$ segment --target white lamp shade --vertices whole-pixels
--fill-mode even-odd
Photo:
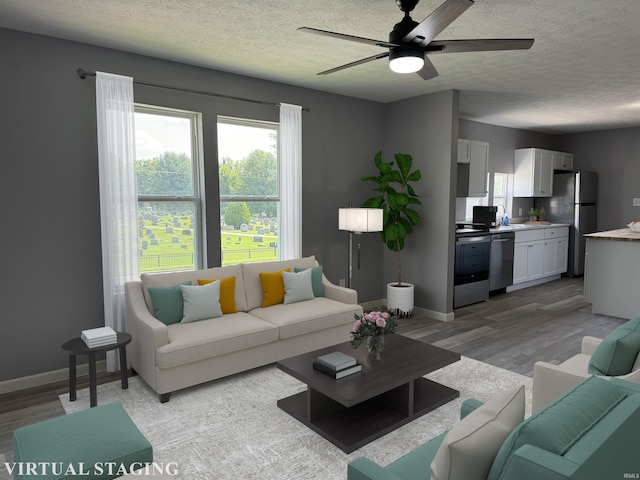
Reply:
[[[382,209],[376,208],[339,208],[339,230],[344,230],[354,232],[378,232],[383,230],[383,213]]]

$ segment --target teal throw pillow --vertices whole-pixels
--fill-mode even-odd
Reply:
[[[284,304],[288,304],[313,299],[314,297],[314,293],[312,287],[312,271],[308,269],[298,273],[282,271],[282,275],[285,293],[284,300]]]
[[[179,284],[169,287],[149,287],[148,290],[152,302],[155,318],[168,325],[180,322],[183,316],[183,297]],[[191,285],[190,281],[181,285]]]
[[[208,283],[202,286],[190,286],[180,285],[183,298],[183,316],[180,323],[187,323],[210,318],[220,317],[223,315],[219,301],[220,297],[220,289],[221,283],[219,279],[215,281]]]
[[[311,267],[312,277],[312,286],[313,292],[315,297],[324,297],[324,289],[322,281],[323,273],[322,266]],[[301,272],[308,269],[306,268],[300,268],[296,267],[294,272]]]
[[[592,355],[589,364],[589,373],[597,375],[615,376],[624,375],[630,373],[640,349],[640,317],[629,321],[617,328],[603,339]]]
[[[607,380],[592,376],[576,386],[521,423],[506,439],[495,458],[488,476],[486,480],[503,480],[511,460],[511,456],[522,446],[528,444],[562,456],[593,427],[598,421],[617,405],[625,399],[627,395]]]

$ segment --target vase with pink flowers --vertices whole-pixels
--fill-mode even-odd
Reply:
[[[354,315],[355,319],[351,333],[352,337],[351,344],[353,348],[358,348],[366,339],[367,348],[370,354],[375,355],[378,359],[384,347],[384,335],[388,333],[393,333],[396,327],[397,317],[391,315],[387,312],[377,311],[373,311],[365,314],[361,317],[356,314]]]

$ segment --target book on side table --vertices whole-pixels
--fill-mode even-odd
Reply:
[[[89,348],[93,348],[108,345],[117,342],[117,334],[111,327],[100,327],[83,331],[82,332],[81,338]]]
[[[313,364],[313,368],[333,378],[338,379],[362,371],[362,366],[358,364],[355,358],[338,351],[315,358]]]

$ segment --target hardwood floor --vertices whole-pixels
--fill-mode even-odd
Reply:
[[[560,280],[514,292],[492,295],[488,301],[455,310],[455,321],[443,322],[418,315],[399,321],[398,333],[452,350],[465,356],[525,375],[532,376],[533,364],[538,360],[559,363],[579,352],[582,336],[589,335],[603,337],[626,320],[591,314],[590,305],[585,303],[582,296],[583,283],[581,279],[560,278]],[[13,461],[12,433],[14,429],[65,414],[57,395],[68,392],[67,381],[0,395],[0,480],[10,477],[1,463],[3,453],[6,461]],[[98,375],[100,383],[118,380],[120,375],[103,373]],[[78,389],[86,388],[88,384],[86,378],[78,380]]]
[[[601,338],[623,323],[624,319],[592,314],[590,305],[583,301],[583,278],[563,278],[559,280],[513,292],[493,295],[488,301],[460,308],[455,310],[455,321],[443,322],[418,316],[400,322],[397,332],[456,352],[468,357],[488,363],[523,375],[532,376],[534,363],[540,359],[553,363],[559,363],[580,352],[582,336],[590,335]]]

